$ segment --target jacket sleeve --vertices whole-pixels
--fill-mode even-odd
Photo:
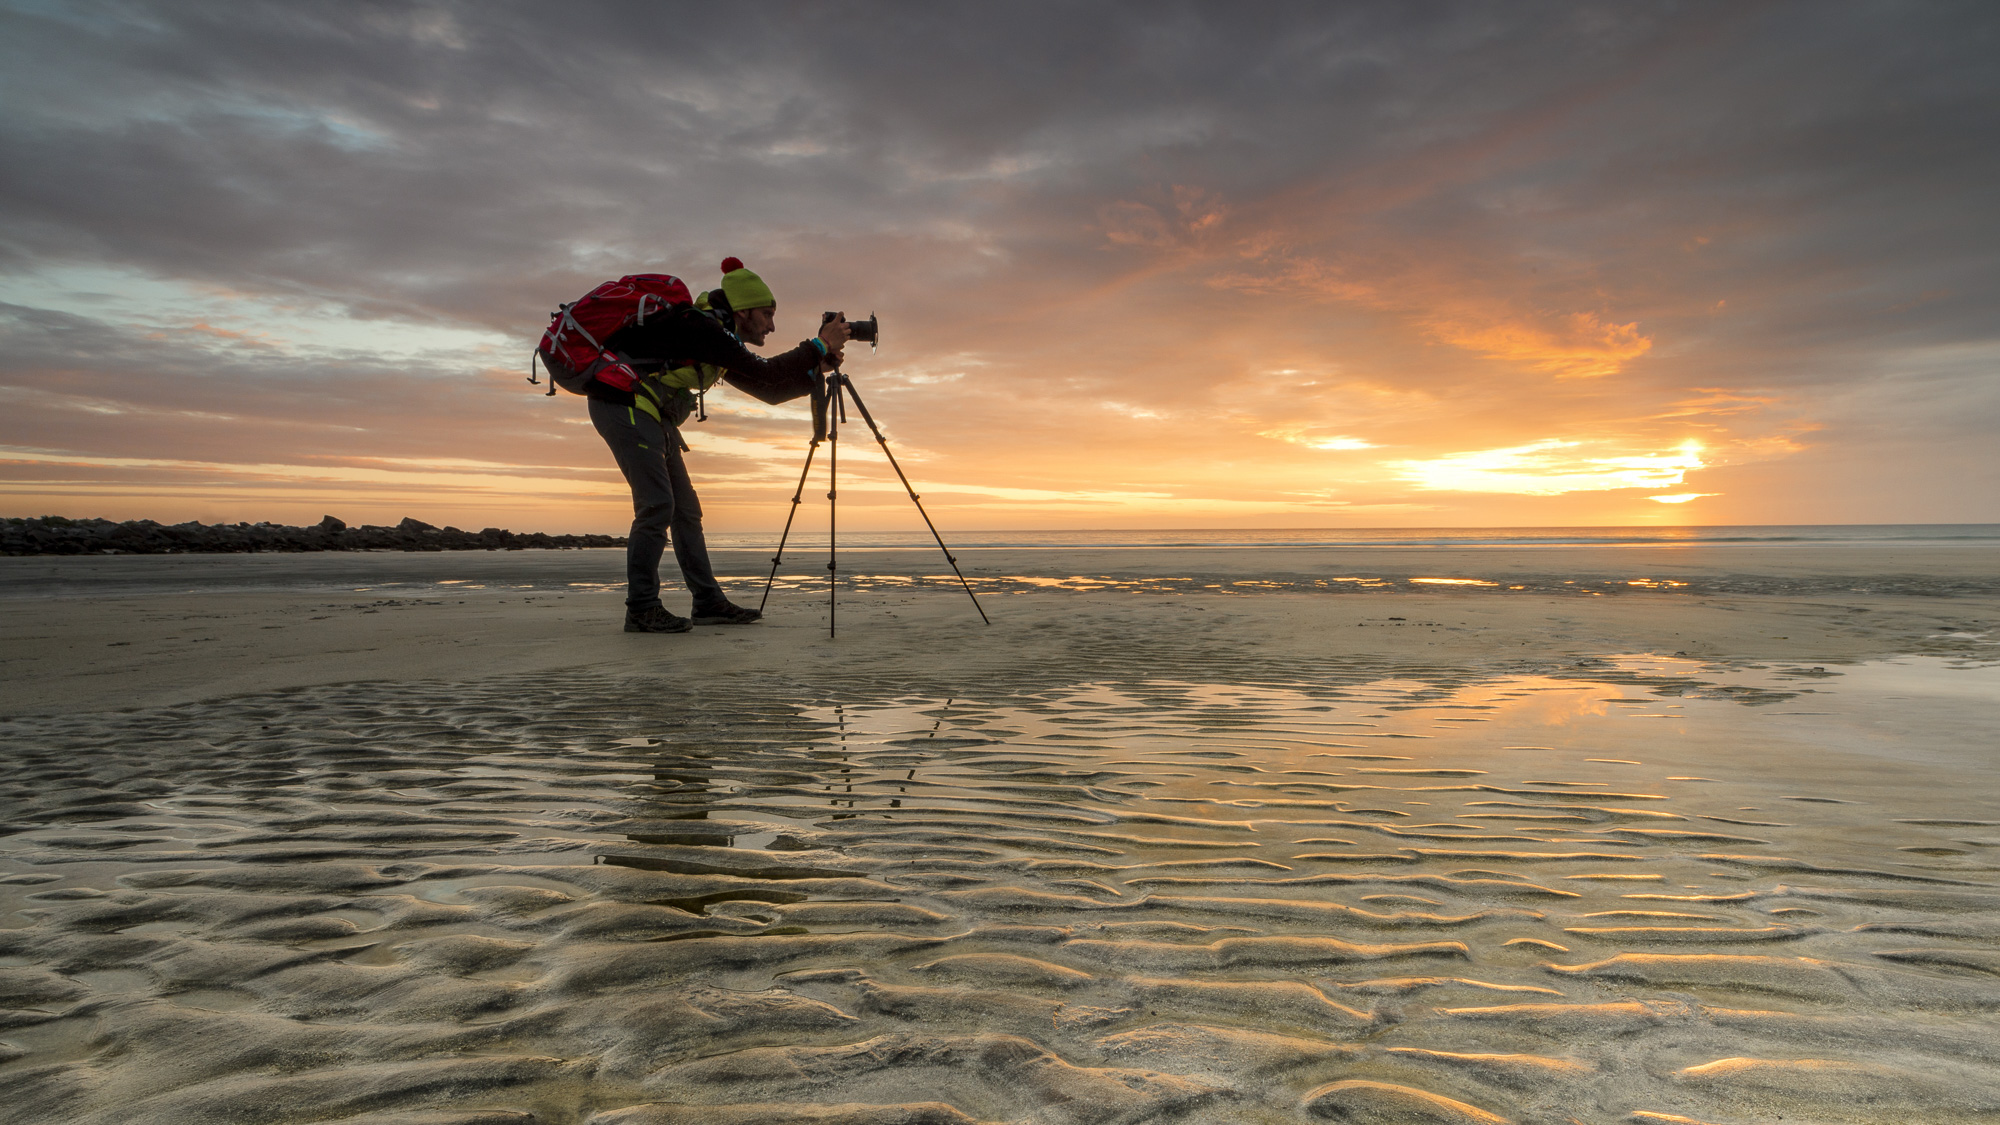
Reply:
[[[770,359],[753,354],[717,323],[690,309],[680,315],[654,318],[644,325],[624,327],[605,342],[609,348],[642,363],[702,362],[725,369],[725,382],[767,403],[777,404],[810,394],[813,386],[812,375],[824,354],[811,340]]]
[[[794,374],[779,373],[774,370],[759,374],[730,365],[724,376],[724,382],[768,404],[775,405],[805,396],[812,391],[811,371],[820,363],[820,352],[808,342],[769,361],[758,360],[773,369],[792,357],[802,355],[807,358],[804,369]]]

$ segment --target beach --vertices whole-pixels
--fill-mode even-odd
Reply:
[[[293,687],[378,679],[460,679],[565,668],[642,676],[698,660],[705,678],[755,672],[808,677],[822,670],[935,675],[942,684],[987,674],[1090,677],[1190,662],[1180,673],[1228,678],[1255,662],[1430,662],[1443,672],[1548,669],[1607,654],[1650,653],[1726,661],[1852,661],[1914,653],[1981,653],[1969,634],[1993,627],[2000,598],[2000,549],[1979,545],[1846,544],[1480,548],[1392,547],[1338,551],[1306,547],[956,548],[956,557],[996,620],[987,627],[935,548],[842,550],[836,637],[828,639],[825,548],[793,549],[771,594],[768,619],[753,628],[657,637],[620,634],[622,555],[618,550],[51,558],[1,559],[0,635],[7,642],[0,715],[164,704]],[[716,568],[737,601],[756,605],[771,567],[768,549],[717,549]]]
[[[977,546],[954,551],[989,625],[936,549],[842,548],[832,635],[823,548],[788,552],[762,623],[663,636],[620,633],[622,553],[591,550],[0,559],[0,733],[9,748],[0,861],[0,1121],[517,1122],[1520,1122],[1985,1121],[1999,1113],[2000,789],[1993,766],[2000,671],[2000,547],[1985,541],[1535,545]],[[734,601],[757,605],[770,550],[728,546],[715,556]]]

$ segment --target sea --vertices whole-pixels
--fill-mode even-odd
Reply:
[[[2000,524],[1838,524],[1802,525],[1506,527],[1031,530],[939,530],[951,547],[1026,549],[1110,549],[1310,547],[1359,548],[1597,547],[1622,546],[1825,544],[1829,545],[1908,544],[1979,544],[2000,542]],[[935,548],[932,532],[920,529],[897,531],[840,531],[839,544],[859,549]],[[708,532],[710,547],[754,550],[772,545],[778,536],[771,530],[748,532]],[[789,543],[825,546],[827,533],[816,528],[792,533]]]
[[[2000,524],[1632,526],[1628,527],[979,530],[939,529],[946,555],[962,560],[971,589],[1016,592],[1057,588],[1094,592],[1185,593],[1350,592],[1458,587],[1501,593],[1564,594],[1664,588],[1687,594],[1903,594],[1946,597],[2000,592],[2000,568],[1932,567],[1919,553],[2000,548]],[[623,548],[560,550],[55,556],[0,559],[0,600],[289,589],[317,589],[425,596],[476,590],[582,592],[623,589]],[[719,578],[734,590],[774,580],[782,590],[824,586],[829,542],[823,527],[791,533],[774,574],[777,530],[708,534]],[[938,558],[940,539],[922,530],[841,532],[837,542],[842,589],[962,583]],[[1834,552],[1857,549],[1874,559],[1772,574],[1768,556],[1733,552],[1750,548]],[[1635,567],[1648,548],[1688,548],[1671,563],[1655,558],[1630,573],[1590,549],[1631,550]],[[671,584],[676,575],[670,558],[663,571]],[[1005,560],[980,552],[1011,551]]]

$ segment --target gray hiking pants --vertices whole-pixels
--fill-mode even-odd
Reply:
[[[627,552],[628,609],[637,610],[661,604],[659,568],[670,533],[681,575],[693,596],[693,611],[698,613],[725,605],[727,600],[714,576],[703,535],[700,504],[685,467],[675,432],[641,410],[592,399],[588,401],[589,415],[596,430],[607,443],[631,491],[635,516],[629,534]]]

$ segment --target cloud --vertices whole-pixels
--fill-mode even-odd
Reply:
[[[1498,320],[1468,321],[1451,314],[1433,314],[1420,318],[1420,323],[1441,340],[1489,358],[1514,361],[1530,369],[1549,372],[1562,377],[1592,377],[1616,375],[1630,363],[1650,350],[1654,341],[1639,333],[1637,323],[1605,324],[1593,313],[1577,312],[1558,319],[1554,327]]]
[[[722,256],[740,255],[779,289],[782,347],[830,307],[881,312],[886,347],[850,363],[894,438],[924,452],[929,477],[1021,492],[951,502],[1009,504],[1007,519],[1086,522],[1112,507],[1134,521],[1323,519],[1334,494],[1347,511],[1456,522],[1615,520],[1672,512],[1627,491],[1678,489],[1682,441],[1701,442],[1702,519],[2000,519],[1990,362],[2000,215],[1987,198],[2000,173],[2000,85],[1985,51],[2000,17],[1966,6],[1512,4],[1163,6],[1151,4],[691,7],[609,1],[569,5],[554,36],[544,7],[514,0],[335,6],[134,1],[0,7],[0,395],[0,445],[45,451],[106,506],[132,515],[273,518],[282,488],[350,489],[356,508],[398,483],[367,479],[362,459],[492,464],[495,483],[547,466],[610,466],[574,399],[539,400],[522,382],[528,343],[555,304],[632,268],[663,268],[709,286]],[[692,439],[711,522],[768,523],[769,486],[804,449],[798,410],[761,408],[724,393]],[[623,520],[616,497],[568,509],[526,488],[513,501],[554,530],[612,529]],[[67,503],[35,468],[17,468],[15,505]],[[438,491],[434,523],[469,492]]]
[[[1511,304],[1488,284],[1452,275],[1449,262],[1373,264],[1349,270],[1336,262],[1292,257],[1253,269],[1218,274],[1209,284],[1268,298],[1302,293],[1394,314],[1429,338],[1483,357],[1566,378],[1616,375],[1653,348],[1653,340],[1639,331],[1638,323],[1610,324],[1593,311],[1557,313]]]

